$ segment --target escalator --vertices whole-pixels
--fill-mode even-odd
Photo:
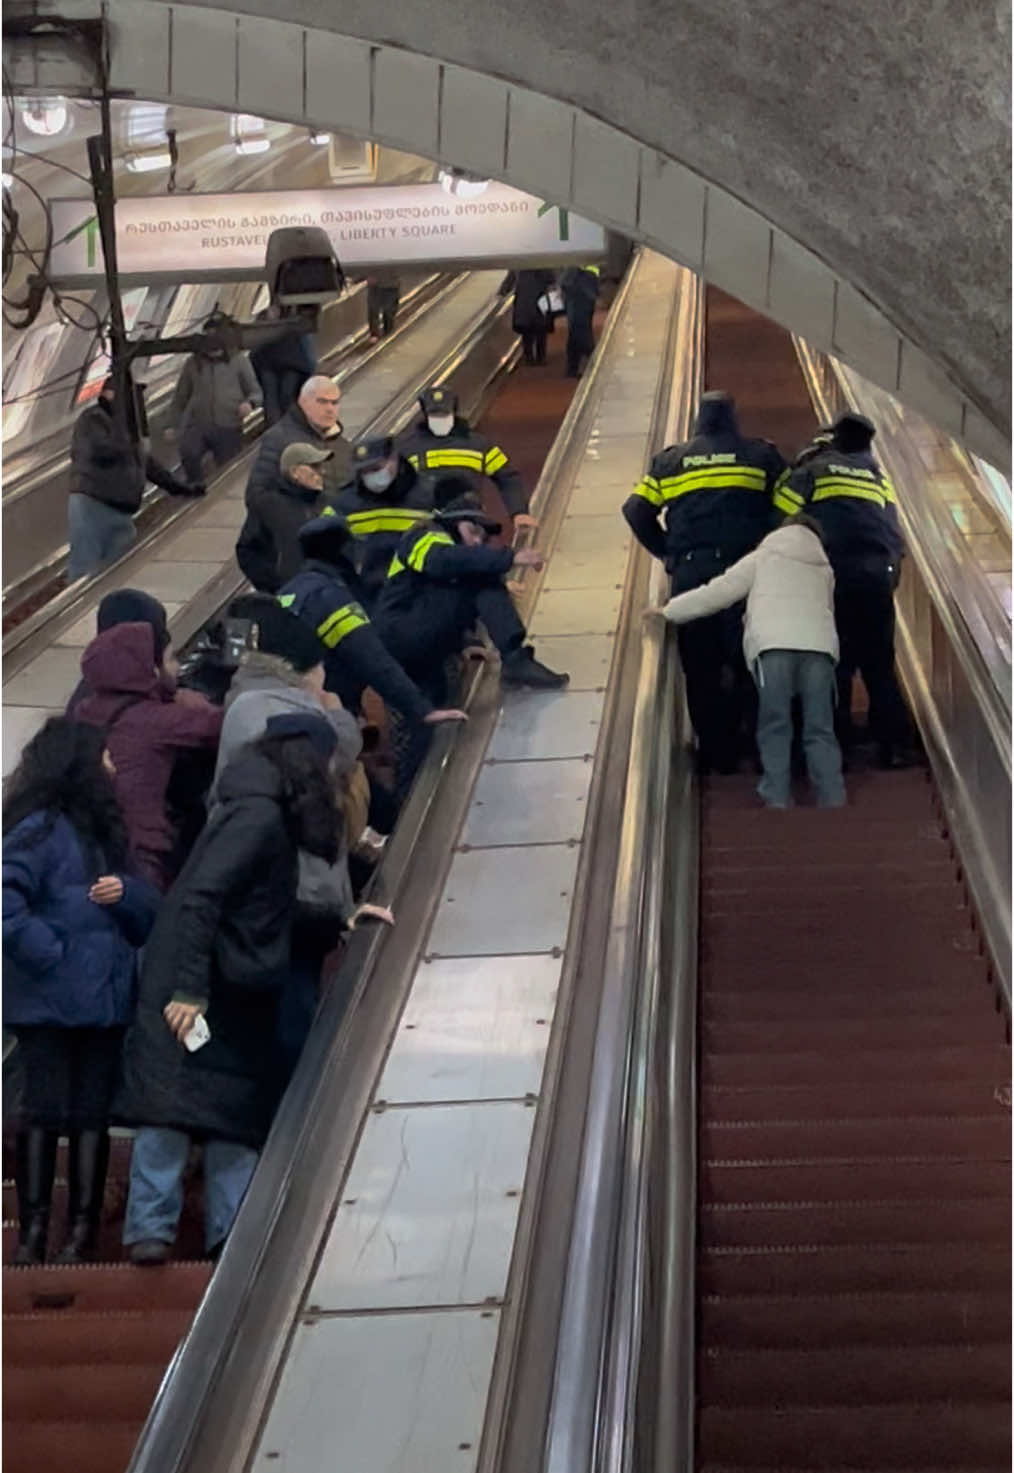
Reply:
[[[849,807],[835,811],[758,809],[751,778],[708,779],[700,795],[698,1034],[696,1457],[698,1473],[753,1469],[1004,1469],[1010,1463],[1010,1063],[999,989],[941,798],[929,771],[869,772],[858,762],[847,777]],[[764,433],[788,453],[802,446],[816,420],[789,334],[709,289],[704,357],[706,386],[733,392],[747,433]]]

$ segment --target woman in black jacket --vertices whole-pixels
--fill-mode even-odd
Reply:
[[[552,315],[540,306],[555,282],[554,272],[544,269],[527,269],[516,272],[513,283],[515,294],[512,326],[521,337],[525,364],[542,366],[546,363],[546,341],[548,332],[552,329]]]
[[[294,713],[269,719],[264,737],[239,751],[219,779],[216,808],[162,909],[146,953],[136,1018],[124,1046],[124,1087],[116,1115],[136,1127],[124,1237],[134,1263],[164,1263],[175,1238],[182,1202],[183,1176],[192,1140],[204,1143],[206,1245],[215,1254],[228,1232],[255,1166],[278,1100],[277,1018],[280,995],[288,978],[300,849],[335,862],[340,821],[328,768],[337,743],[333,728],[323,717]]]

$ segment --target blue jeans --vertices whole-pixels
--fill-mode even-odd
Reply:
[[[757,741],[763,773],[757,792],[768,807],[788,807],[791,803],[792,699],[798,694],[802,705],[803,742],[808,776],[820,807],[838,807],[846,803],[840,752],[834,729],[835,664],[829,655],[813,651],[767,650],[759,657],[754,672],[759,694]]]
[[[183,1180],[192,1141],[188,1133],[167,1128],[143,1127],[136,1132],[132,1153],[123,1238],[125,1246],[144,1241],[174,1242],[183,1205]],[[209,1253],[227,1237],[254,1171],[259,1155],[253,1148],[227,1141],[207,1140],[204,1146],[205,1241]]]
[[[81,493],[70,493],[68,500],[68,526],[70,550],[68,572],[70,581],[92,575],[105,565],[114,561],[126,553],[135,541],[137,534],[133,516]]]

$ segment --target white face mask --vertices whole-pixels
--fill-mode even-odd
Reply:
[[[370,491],[381,492],[386,490],[393,482],[396,472],[388,466],[383,466],[379,468],[362,474],[362,480],[365,487]]]
[[[446,437],[452,432],[454,425],[454,418],[453,414],[432,415],[428,416],[428,426],[432,434],[439,437]]]

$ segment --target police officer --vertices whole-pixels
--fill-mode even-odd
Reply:
[[[457,414],[458,399],[454,391],[435,385],[423,392],[419,399],[424,418],[409,431],[400,446],[401,453],[417,471],[437,476],[446,472],[467,475],[478,491],[482,477],[487,477],[495,483],[516,528],[536,527],[537,523],[528,513],[528,498],[520,474],[511,466],[506,452],[473,429],[466,420]]]
[[[893,484],[870,451],[876,431],[872,422],[861,414],[846,412],[834,423],[830,443],[792,473],[776,494],[775,508],[789,516],[804,508],[823,528],[827,553],[835,574],[835,613],[841,649],[837,675],[840,737],[845,747],[854,739],[851,723],[851,696],[854,673],[860,670],[869,698],[869,732],[876,742],[881,765],[889,767],[904,763],[910,727],[894,669],[894,590],[897,585],[903,548]]]
[[[706,583],[753,549],[775,523],[771,494],[786,464],[778,449],[768,441],[743,437],[739,430],[733,399],[717,390],[702,396],[692,440],[656,454],[646,475],[623,506],[623,513],[635,536],[648,551],[665,562],[674,595]],[[741,728],[755,716],[755,693],[742,657],[742,604],[679,629],[678,637],[691,719],[697,736],[701,771],[733,772],[738,764]]]
[[[591,356],[595,348],[594,329],[594,317],[600,285],[600,268],[594,265],[568,267],[561,279],[568,329],[566,355],[568,377],[578,378],[585,360]]]
[[[278,597],[282,606],[291,610],[313,629],[321,643],[326,674],[324,687],[338,695],[344,707],[357,712],[364,688],[370,686],[386,704],[411,723],[430,725],[466,719],[462,711],[439,709],[418,689],[383,643],[362,606],[357,576],[351,558],[352,537],[345,519],[333,513],[307,522],[298,533],[306,559],[300,571],[282,587]]]
[[[388,436],[360,441],[353,449],[354,479],[341,488],[334,501],[334,509],[344,516],[356,541],[353,555],[365,601],[371,608],[383,586],[391,560],[403,536],[432,512],[434,503],[432,478],[421,474],[397,449],[392,438]]]

